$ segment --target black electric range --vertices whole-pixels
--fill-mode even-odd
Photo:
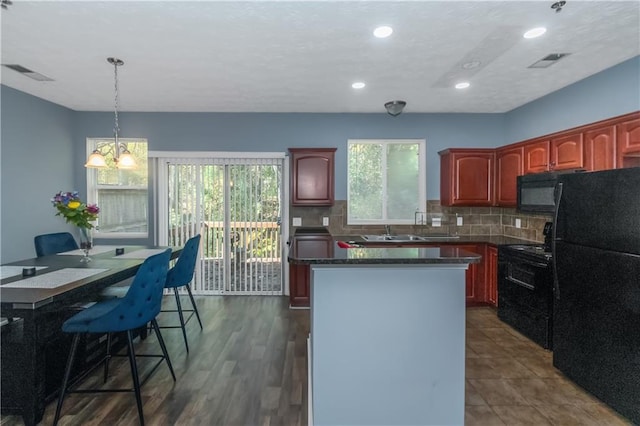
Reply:
[[[529,245],[511,245],[499,246],[498,251],[498,317],[503,321],[546,349],[552,349],[553,290],[552,254],[547,245],[537,244]]]

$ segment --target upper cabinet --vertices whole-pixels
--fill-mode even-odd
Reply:
[[[527,143],[524,146],[524,174],[544,172],[549,170],[550,140],[546,139],[547,140],[539,140]]]
[[[291,182],[291,202],[293,206],[329,206],[334,204],[334,161],[336,148],[290,148],[292,169]]]
[[[497,206],[515,207],[517,202],[517,176],[526,174],[571,169],[585,169],[589,171],[605,170],[627,167],[640,167],[640,111],[635,112],[501,147],[494,150],[486,149],[463,149],[453,148],[441,152],[441,202],[443,206],[461,205],[468,206],[489,206],[494,202]],[[492,172],[495,160],[495,173]]]
[[[555,137],[551,139],[551,148],[550,155],[549,170],[559,170],[584,168],[583,137],[582,132],[573,132],[561,136]]]
[[[524,144],[524,174],[545,172],[548,171],[583,168],[584,164],[583,143],[583,136],[581,132],[574,132],[566,134],[562,134],[549,139],[545,138],[532,141]]]
[[[493,180],[495,155],[493,149],[450,149],[439,152],[441,159],[440,182],[440,191],[441,205],[446,206],[460,205],[475,206],[491,206],[494,200],[493,195]]]
[[[584,132],[584,166],[587,171],[596,171],[613,169],[616,163],[615,154],[615,125],[607,125]]]
[[[640,166],[640,117],[635,117],[616,125],[617,133],[616,137],[617,141],[617,168],[630,167],[635,167]]]
[[[496,189],[495,201],[498,206],[516,207],[517,198],[516,177],[523,174],[524,162],[523,163],[524,154],[524,149],[522,145],[515,147],[509,147],[498,149],[496,152]]]

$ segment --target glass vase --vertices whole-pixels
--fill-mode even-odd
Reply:
[[[90,262],[92,260],[89,256],[89,252],[92,247],[92,228],[87,228],[79,227],[80,243],[80,247],[83,251],[84,254],[80,261],[84,263]]]

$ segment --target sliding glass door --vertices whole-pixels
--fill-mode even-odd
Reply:
[[[164,188],[158,195],[163,206],[160,214],[165,215],[159,222],[166,225],[163,231],[168,245],[182,245],[192,236],[198,233],[202,235],[201,254],[195,281],[192,285],[194,292],[201,294],[283,294],[282,236],[281,223],[283,200],[283,176],[284,156],[280,158],[236,158],[230,157],[196,158],[162,158],[159,162],[159,180]]]

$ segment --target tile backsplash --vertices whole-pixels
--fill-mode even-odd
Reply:
[[[517,213],[515,208],[493,207],[442,207],[439,200],[428,200],[426,208],[426,225],[391,225],[392,233],[413,233],[418,234],[441,233],[464,235],[502,235],[515,237],[537,242],[544,242],[542,232],[545,222],[552,220],[551,215]],[[384,225],[346,225],[347,211],[347,200],[336,200],[332,207],[290,207],[290,218],[297,217],[302,218],[302,227],[322,227],[322,217],[329,217],[329,231],[334,235],[354,235],[368,233],[384,233]],[[432,226],[433,218],[440,218],[441,226]],[[457,226],[458,218],[462,218],[462,226]],[[516,219],[520,219],[520,228],[516,228]],[[295,228],[291,227],[292,233]]]

